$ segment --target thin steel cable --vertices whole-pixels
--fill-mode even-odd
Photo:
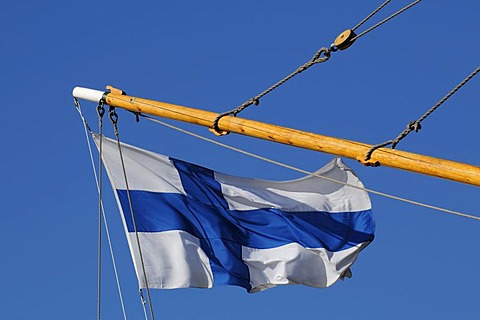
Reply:
[[[146,309],[145,304],[146,306],[146,302],[143,296],[143,291],[141,288],[139,291],[139,297],[141,301],[142,306],[144,314],[145,320],[148,320],[147,312]]]
[[[354,31],[366,22],[385,6],[392,0],[387,0],[370,14],[360,22],[354,27],[350,30]]]
[[[110,107],[110,118],[114,127],[114,132],[116,137],[117,145],[121,162],[127,194],[128,202],[133,225],[137,243],[138,250],[142,268],[147,296],[149,304],[151,319],[153,320],[155,319],[154,315],[153,306],[151,298],[143,256],[141,248],[141,245],[136,223],[130,191],[128,181],[126,169],[119,135],[118,128],[117,124],[118,116],[115,111],[116,108]]]
[[[116,283],[123,315],[124,319],[125,320],[127,319],[123,297],[119,278],[113,248],[109,231],[108,223],[106,218],[104,206],[102,200],[102,214],[105,227],[105,231],[107,238],[108,245],[113,266]],[[84,117],[78,100],[74,97],[74,102],[77,110],[81,118],[83,123],[85,136],[89,153],[91,164],[93,171],[97,189],[98,194],[100,191],[99,180],[98,178],[93,155],[92,147],[90,143],[89,134],[92,135],[93,133],[88,123]]]
[[[389,21],[398,15],[409,9],[420,2],[422,1],[420,0],[416,0],[410,4],[395,13],[388,17],[371,27],[359,34],[354,37],[349,41],[352,42],[356,40],[370,32],[377,28],[383,24]]]
[[[194,133],[159,120],[146,115],[141,114],[139,115],[151,121],[200,139],[217,145],[240,153],[257,159],[283,167],[295,171],[305,174],[314,176],[336,183],[368,192],[369,193],[418,206],[435,210],[471,219],[480,221],[480,217],[468,214],[423,203],[396,196],[366,188],[356,186],[323,176],[292,166],[240,149],[211,139]]]
[[[480,65],[470,74],[448,93],[439,101],[420,117],[418,120],[408,123],[407,128],[400,133],[395,139],[386,141],[382,143],[375,145],[366,153],[365,160],[369,161],[374,151],[382,147],[390,145],[393,150],[402,139],[403,139],[412,131],[418,132],[421,128],[421,122],[423,121],[436,110],[448,99],[454,94],[470,80],[477,74],[480,72]]]

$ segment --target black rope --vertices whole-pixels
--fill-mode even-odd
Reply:
[[[116,138],[123,171],[125,184],[126,188],[132,222],[134,228],[134,232],[136,237],[137,245],[142,268],[147,296],[149,303],[149,307],[150,311],[151,319],[154,320],[154,313],[153,308],[147,277],[143,256],[135,218],[134,214],[132,201],[129,187],[124,159],[119,136],[117,123],[118,121],[118,115],[116,112],[114,107],[110,107],[109,113],[110,119],[114,127],[114,131]]]
[[[225,134],[219,128],[218,124],[221,118],[230,115],[235,116],[251,105],[259,105],[261,98],[297,75],[306,70],[315,64],[327,61],[330,57],[331,52],[337,51],[339,49],[333,44],[328,48],[324,47],[318,50],[310,61],[300,66],[293,72],[256,96],[246,101],[234,109],[220,114],[214,119],[212,126],[215,131],[219,134]],[[385,19],[358,35],[353,32],[355,30],[367,21],[387,4],[392,0],[387,0],[365,18],[352,29],[352,38],[342,44],[341,49],[347,49],[354,41],[392,19],[396,16],[410,8],[422,0],[417,0]]]
[[[365,161],[370,160],[372,154],[376,149],[390,145],[393,150],[400,141],[406,137],[409,133],[413,131],[418,132],[421,128],[421,122],[427,118],[430,115],[448,99],[477,74],[480,72],[480,66],[469,75],[453,89],[439,101],[417,120],[409,122],[406,129],[399,134],[395,139],[387,141],[377,145],[374,145],[367,153],[365,157]]]
[[[228,115],[232,115],[235,116],[246,108],[252,105],[252,104],[258,106],[262,97],[274,90],[295,76],[301,73],[309,68],[315,64],[323,63],[329,59],[331,51],[337,51],[327,48],[323,47],[317,51],[310,61],[304,64],[299,67],[293,72],[273,85],[254,97],[246,101],[235,109],[219,114],[215,119],[212,126],[217,133],[221,134],[221,131],[218,126],[218,123],[221,118]]]
[[[102,242],[102,205],[103,197],[102,193],[103,187],[103,173],[102,169],[103,143],[103,118],[105,111],[104,105],[103,101],[100,101],[97,107],[97,111],[99,122],[99,155],[98,166],[99,176],[98,180],[99,186],[98,209],[98,257],[97,255],[98,263],[97,268],[98,272],[97,281],[97,319],[100,320],[101,316],[101,282]]]

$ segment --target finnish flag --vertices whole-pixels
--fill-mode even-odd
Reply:
[[[328,287],[338,280],[351,275],[350,268],[362,250],[373,240],[375,227],[369,197],[365,191],[333,182],[311,175],[295,180],[278,182],[236,177],[216,172],[206,168],[151,152],[122,143],[122,148],[136,227],[139,238],[149,288],[209,288],[213,286],[230,285],[240,286],[253,293],[279,285],[302,284],[314,287]],[[144,289],[145,283],[134,227],[132,220],[123,170],[116,141],[103,137],[103,160],[117,199],[140,287]],[[354,186],[363,187],[361,181],[338,157],[315,173]],[[98,148],[99,136],[94,136],[95,140]]]

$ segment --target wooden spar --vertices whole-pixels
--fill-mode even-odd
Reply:
[[[246,119],[230,116],[225,116],[220,119],[218,126],[220,130],[244,135],[330,154],[357,160],[363,163],[363,159],[372,146],[368,144],[326,136]],[[392,149],[381,148],[374,151],[372,159],[365,164],[374,166],[381,165],[442,178],[473,185],[480,186],[480,167],[448,160]],[[212,128],[212,124],[218,115],[217,113],[191,108],[173,104],[124,95],[122,91],[109,87],[112,92],[106,92],[76,87],[73,93],[74,97],[99,102],[102,98],[109,106],[122,108],[127,110],[185,122]]]

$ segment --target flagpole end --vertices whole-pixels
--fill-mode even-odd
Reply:
[[[103,99],[105,92],[103,91],[76,86],[72,91],[72,94],[74,98],[81,99],[94,102],[99,102]]]

